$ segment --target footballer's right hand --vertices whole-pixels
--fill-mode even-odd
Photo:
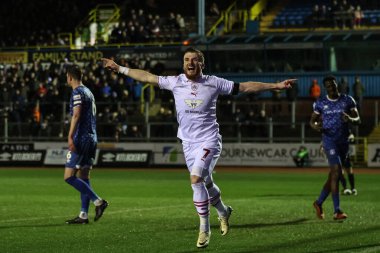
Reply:
[[[77,151],[76,150],[73,139],[72,138],[68,138],[68,149],[73,152]]]
[[[115,72],[118,72],[120,66],[113,61],[113,60],[105,58],[101,58],[102,62],[103,62],[103,66],[107,69],[111,70]]]
[[[315,130],[319,132],[322,132],[323,126],[322,127],[322,122],[318,121],[315,121],[312,125],[311,123],[311,127]]]

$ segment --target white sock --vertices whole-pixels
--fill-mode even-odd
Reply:
[[[209,216],[209,198],[207,190],[204,182],[199,182],[201,183],[192,184],[193,192],[193,199],[194,205],[197,211],[200,218],[200,231],[209,231],[210,229]]]
[[[80,218],[83,219],[88,219],[88,215],[87,212],[85,212],[81,211],[79,215]]]
[[[104,201],[100,198],[98,199],[93,202],[95,206],[100,206],[103,202]]]
[[[227,208],[225,204],[223,202],[221,198],[221,192],[217,185],[213,183],[213,186],[210,188],[208,190],[207,188],[210,199],[210,204],[216,208],[219,217],[226,217],[227,215]]]
[[[209,216],[199,216],[200,220],[200,224],[199,229],[200,231],[204,231],[206,232],[210,231],[210,227]]]

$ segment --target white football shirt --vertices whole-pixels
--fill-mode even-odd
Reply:
[[[177,137],[184,141],[191,142],[201,142],[218,138],[220,137],[219,130],[219,126],[216,120],[216,104],[218,95],[224,95],[231,94],[234,86],[234,82],[221,78],[215,76],[203,75],[195,82],[187,78],[184,73],[177,76],[159,76],[158,84],[161,89],[170,90],[174,95],[177,119],[179,125]]]

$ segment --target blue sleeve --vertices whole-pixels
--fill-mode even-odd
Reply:
[[[313,103],[313,111],[316,113],[321,115],[322,113],[322,108],[320,100],[317,100],[317,101]]]
[[[72,106],[74,107],[79,106],[82,104],[82,96],[80,92],[79,93],[79,89],[74,89],[72,93],[72,104],[73,102]]]

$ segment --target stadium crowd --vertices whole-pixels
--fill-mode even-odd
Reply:
[[[69,124],[68,104],[70,89],[67,85],[66,76],[66,62],[60,62],[42,63],[37,61],[29,64],[0,65],[0,107],[1,115],[6,116],[13,127],[10,128],[10,136],[23,137],[31,136],[44,137],[61,137],[65,136]],[[150,96],[148,88],[144,94],[141,89],[145,84],[135,81],[130,78],[105,70],[100,62],[91,61],[84,64],[84,70],[83,83],[93,92],[97,105],[97,115],[99,136],[117,141],[124,137],[134,137],[144,139],[146,130],[144,124],[146,120],[145,111],[141,110],[143,104],[142,95],[146,102]],[[273,91],[272,100],[267,99],[265,103],[270,104],[266,109],[256,95],[240,96],[236,97],[224,96],[220,98],[217,112],[219,121],[226,123],[227,132],[234,132],[234,126],[230,123],[235,122],[241,126],[242,135],[248,137],[257,137],[268,136],[266,125],[269,119],[278,120],[290,113],[290,103],[297,101],[299,91],[295,83],[293,88],[282,94]],[[157,126],[152,128],[151,136],[164,137],[173,137],[176,119],[172,95],[168,92],[155,88],[154,93],[154,102],[158,107],[154,112],[150,112],[149,122],[156,122]],[[128,60],[121,59],[120,64],[134,68],[146,69],[159,75],[166,73],[161,62],[156,63],[159,67],[151,66],[148,56],[145,60],[136,57]],[[352,93],[359,103],[359,109],[363,96],[363,86],[358,78],[352,88]],[[339,89],[346,94],[349,86],[342,78]],[[231,103],[238,101],[238,105],[235,109]],[[289,104],[289,108],[281,102],[285,101]],[[311,95],[310,101],[315,100],[315,96]]]
[[[380,7],[376,1],[337,0],[333,0],[327,3],[316,3],[313,7],[312,13],[309,18],[312,28],[323,27],[330,27],[343,29],[347,27],[351,29],[360,28],[363,24],[365,16],[363,11],[363,7],[366,9],[376,9]]]
[[[0,33],[4,36],[0,36],[0,47],[64,46],[69,44],[67,33],[75,34],[76,30],[81,35],[80,39],[84,46],[91,46],[98,44],[161,42],[178,42],[187,37],[191,33],[197,33],[196,15],[194,3],[185,2],[178,6],[175,0],[168,1],[154,0],[137,1],[133,0],[115,0],[111,2],[120,8],[120,19],[106,30],[103,22],[92,22],[88,24],[84,22],[90,11],[103,2],[99,0],[85,1],[78,1],[49,0],[41,2],[15,0],[1,3],[0,14],[3,18],[0,22]],[[230,5],[232,1],[220,0],[217,5],[215,1],[206,1],[206,16],[211,17],[218,17],[223,9]],[[239,0],[242,5],[252,4],[256,1]],[[104,32],[108,36],[101,36]]]
[[[51,135],[64,136],[62,129],[52,129],[51,123],[65,120],[67,125],[68,123],[63,106],[69,99],[70,89],[67,85],[66,76],[66,62],[52,62],[48,65],[37,61],[29,64],[0,65],[0,110],[3,116],[7,116],[10,122],[16,123],[16,128],[12,129],[14,135],[47,136]],[[100,125],[101,136],[111,137],[118,134],[133,135],[133,132],[127,132],[126,124],[127,118],[134,117],[143,123],[143,117],[139,112],[143,84],[130,79],[105,70],[99,62],[89,62],[84,65],[85,72],[82,80],[93,93],[97,102],[98,118]],[[151,67],[149,62],[134,58],[127,61],[122,61],[124,65],[146,69],[152,71],[157,71],[157,68]],[[119,105],[127,103],[127,107],[123,108]],[[20,128],[27,123],[28,128]],[[169,111],[169,108],[164,108],[165,113]],[[110,132],[109,126],[113,126]]]

